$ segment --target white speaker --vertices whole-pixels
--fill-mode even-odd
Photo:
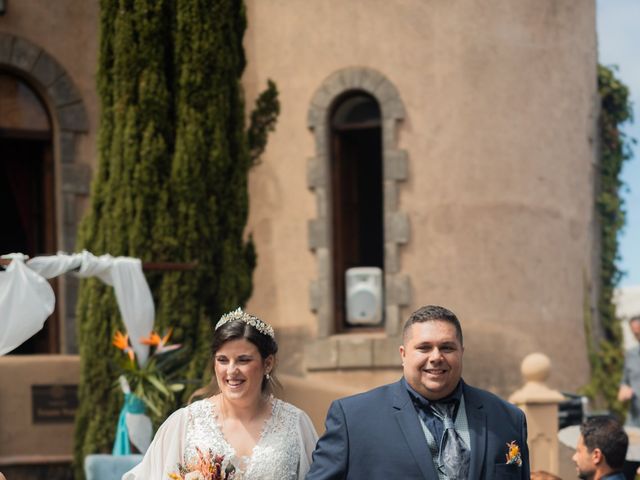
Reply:
[[[354,267],[346,270],[345,274],[346,286],[346,299],[347,323],[354,325],[376,325],[382,323],[383,301],[383,279],[382,270],[377,267]]]

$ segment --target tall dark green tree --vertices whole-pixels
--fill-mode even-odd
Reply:
[[[170,231],[174,237],[162,254],[177,261],[199,263],[196,272],[165,273],[160,291],[158,316],[162,323],[175,326],[177,337],[193,350],[188,371],[188,378],[201,380],[207,369],[212,323],[223,312],[244,304],[251,292],[251,276],[255,262],[253,244],[243,238],[248,212],[247,176],[251,163],[247,138],[244,126],[244,104],[240,80],[245,64],[242,40],[246,25],[242,2],[231,0],[177,0],[176,6],[175,46],[176,110],[175,152],[172,159],[170,180],[162,200],[164,214],[158,224],[160,233]]]
[[[98,86],[101,103],[98,170],[94,180],[89,211],[81,226],[78,245],[94,253],[133,256],[146,261],[196,262],[196,270],[148,275],[156,303],[156,328],[174,327],[174,338],[189,355],[182,376],[191,382],[181,401],[205,380],[209,355],[209,343],[214,322],[222,312],[244,304],[251,293],[251,275],[256,262],[252,241],[243,237],[248,213],[247,173],[264,149],[268,132],[273,130],[279,110],[276,86],[270,81],[267,89],[259,98],[247,133],[244,127],[244,101],[240,80],[245,64],[242,40],[246,25],[243,2],[236,0],[101,0],[101,31]],[[83,478],[82,463],[86,454],[111,451],[122,396],[113,386],[117,376],[113,361],[120,352],[110,345],[115,330],[123,328],[112,289],[93,279],[81,283],[77,312],[78,340],[81,359],[80,407],[76,421],[75,455],[77,479]],[[176,405],[164,405],[164,414]]]
[[[172,105],[170,101],[171,55],[164,38],[171,32],[170,1],[152,0],[102,0],[101,5],[101,35],[98,83],[101,106],[98,171],[93,183],[90,209],[81,226],[78,241],[79,246],[97,254],[127,255],[149,260],[153,244],[153,225],[159,200],[158,185],[163,185],[169,176],[172,126]],[[121,402],[121,394],[112,388],[114,380],[110,360],[117,353],[110,342],[115,330],[123,328],[112,290],[97,280],[89,280],[81,284],[77,313],[78,339],[81,362],[80,405],[77,417],[75,442],[76,478],[82,478],[82,458],[89,453],[110,450],[115,430],[115,422]]]

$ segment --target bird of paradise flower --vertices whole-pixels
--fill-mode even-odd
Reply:
[[[131,362],[135,362],[135,354],[132,347],[130,346],[128,334],[124,334],[119,331],[116,331],[112,344],[125,353],[130,358]]]
[[[168,345],[168,341],[172,334],[173,330],[171,327],[168,332],[162,337],[154,331],[150,333],[149,337],[140,339],[140,343],[148,346],[155,347],[155,351],[154,353],[158,354],[168,352],[178,349],[182,346],[179,344]]]
[[[119,363],[119,375],[125,379],[134,395],[141,399],[149,409],[158,416],[162,416],[162,405],[173,401],[175,393],[184,389],[184,384],[172,381],[171,370],[175,370],[175,363],[165,354],[181,349],[181,344],[168,344],[172,333],[171,329],[162,337],[153,330],[148,337],[139,339],[140,343],[151,346],[152,352],[147,360],[143,365],[139,365],[128,334],[116,330],[112,343],[117,348],[125,354]],[[115,382],[113,386],[119,386],[121,382]]]

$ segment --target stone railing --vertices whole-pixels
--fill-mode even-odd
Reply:
[[[548,357],[541,353],[534,353],[526,356],[521,365],[521,370],[525,383],[523,387],[515,392],[510,396],[509,401],[519,406],[526,414],[528,429],[528,441],[531,471],[543,471],[558,475],[559,470],[558,419],[558,404],[564,401],[565,397],[561,393],[546,386],[545,383],[549,376],[551,368],[551,363]]]

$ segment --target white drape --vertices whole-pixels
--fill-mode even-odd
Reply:
[[[21,254],[12,254],[1,257],[14,259],[5,272],[0,271],[0,356],[11,351],[41,329],[47,317],[52,313],[55,302],[53,292],[46,279],[55,277],[72,270],[78,270],[75,274],[80,277],[97,277],[114,288],[117,303],[139,364],[143,365],[148,357],[149,347],[138,342],[140,338],[148,336],[153,327],[155,312],[152,296],[142,270],[142,265],[139,259],[128,257],[113,257],[109,255],[96,256],[86,251],[70,255],[62,253],[50,256],[36,257],[24,263],[25,256]]]
[[[27,267],[24,263],[25,256],[20,254],[13,254],[2,257],[13,259],[6,270],[0,273],[0,355],[4,355],[17,347],[40,330],[46,319],[54,311],[55,301],[53,290],[47,281],[41,276]]]

